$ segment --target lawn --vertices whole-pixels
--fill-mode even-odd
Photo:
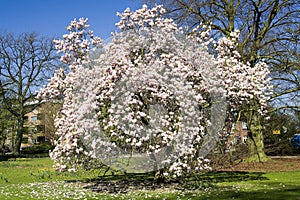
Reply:
[[[113,176],[99,176],[101,171],[86,171],[74,173],[65,173],[55,172],[52,168],[52,161],[48,158],[37,158],[31,159],[27,158],[0,162],[0,199],[103,199],[204,199],[268,199],[272,200],[287,199],[300,200],[300,170],[280,172],[241,172],[233,171],[229,172],[225,171],[204,173],[195,175],[182,180],[158,185],[153,184],[152,178],[150,174],[132,174]]]

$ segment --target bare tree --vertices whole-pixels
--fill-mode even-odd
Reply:
[[[24,115],[34,109],[38,104],[35,98],[36,92],[49,78],[57,64],[57,55],[55,54],[55,49],[51,39],[41,37],[34,33],[25,33],[17,36],[10,34],[0,34],[0,87],[4,90],[1,94],[6,108],[16,119],[17,123],[17,131],[14,143],[13,154],[18,155],[19,153],[23,135]]]
[[[192,28],[200,24],[210,25],[212,29],[212,37],[227,36],[236,29],[240,29],[240,36],[238,50],[245,62],[249,62],[253,66],[259,61],[263,60],[270,66],[272,78],[275,90],[275,94],[270,102],[276,110],[289,108],[300,109],[299,101],[300,79],[299,57],[300,25],[300,2],[297,0],[161,0],[159,1],[145,0],[145,2],[155,4],[163,4],[167,10],[167,15],[172,18],[181,25],[185,25],[192,30]],[[251,156],[263,161],[265,157],[263,151],[262,120],[257,111],[257,102],[253,101],[253,105],[244,110],[244,120],[248,123],[250,131],[249,136],[249,141]]]

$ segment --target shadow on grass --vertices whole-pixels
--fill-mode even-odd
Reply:
[[[220,183],[218,182],[235,182],[240,181],[259,180],[268,180],[267,178],[262,175],[266,174],[262,172],[250,172],[232,171],[228,172],[224,171],[222,172],[210,172],[198,174],[195,176],[191,177],[193,181],[193,178],[204,182]]]
[[[185,184],[182,186],[186,189],[199,189],[209,187],[214,187],[214,184],[218,183],[227,182],[238,182],[242,181],[261,180],[267,180],[269,179],[262,175],[266,174],[262,172],[250,172],[232,171],[228,172],[225,171],[221,172],[209,172],[196,174],[196,175],[184,178],[183,181]]]
[[[265,173],[259,172],[209,172],[205,173],[201,173],[179,179],[162,180],[158,181],[155,179],[153,173],[133,173],[118,175],[109,175],[103,176],[93,179],[87,179],[80,182],[88,183],[88,186],[85,186],[85,188],[100,193],[104,192],[115,193],[126,193],[133,190],[154,190],[160,188],[165,188],[172,187],[176,189],[183,190],[188,189],[192,190],[201,189],[209,187],[214,187],[213,184],[223,182],[232,182],[254,180],[266,180],[268,179],[262,175]],[[73,182],[77,180],[72,180],[68,182]]]
[[[126,193],[133,190],[155,190],[155,189],[168,186],[171,183],[167,182],[157,182],[154,178],[153,174],[151,173],[129,173],[125,174],[99,176],[98,178],[81,180],[81,182],[84,182],[89,184],[83,188],[87,189],[92,190],[92,191],[101,193],[105,192],[112,193]],[[72,181],[68,181],[68,182],[72,182],[75,180],[70,180]]]

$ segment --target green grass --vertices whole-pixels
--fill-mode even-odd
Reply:
[[[300,200],[300,171],[296,171],[292,172],[273,172],[262,174],[265,179],[257,180],[244,181],[234,182],[223,182],[217,183],[217,187],[226,189],[227,188],[232,188],[231,190],[222,192],[222,199],[233,199],[231,198],[240,199],[269,199],[276,200],[287,199]]]
[[[288,172],[272,172],[268,173],[254,172],[213,172],[198,174],[184,179],[183,181],[156,187],[156,190],[133,190],[129,188],[130,183],[134,182],[139,185],[152,178],[150,174],[142,174],[136,175],[132,174],[113,176],[98,177],[100,171],[85,171],[74,173],[63,173],[57,172],[52,169],[53,162],[48,158],[36,158],[32,159],[26,158],[0,162],[0,199],[74,199],[177,199],[217,199],[221,200],[234,199],[255,199],[278,200],[283,199],[300,200],[300,171]],[[97,188],[97,184],[103,183],[117,183],[122,181],[129,184],[126,193],[101,193],[93,192],[92,188]]]
[[[65,173],[58,172],[53,169],[53,161],[48,158],[20,158],[18,159],[13,159],[9,161],[4,161],[0,162],[0,185],[7,184],[33,183],[39,182],[58,181],[68,180],[75,179],[80,179],[92,177],[97,175],[95,171],[93,173],[89,172]]]

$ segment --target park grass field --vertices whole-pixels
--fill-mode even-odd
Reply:
[[[283,199],[300,200],[300,170],[286,171],[277,171],[267,172],[261,171],[257,172],[253,171],[223,171],[202,173],[186,178],[182,181],[177,181],[170,183],[161,185],[146,187],[137,187],[140,185],[150,181],[152,177],[149,174],[105,176],[103,177],[100,170],[88,171],[84,171],[73,173],[65,173],[57,172],[52,169],[53,162],[48,158],[25,158],[0,162],[0,199],[67,199],[221,199],[261,199],[278,200]],[[103,188],[114,188],[106,191]]]

